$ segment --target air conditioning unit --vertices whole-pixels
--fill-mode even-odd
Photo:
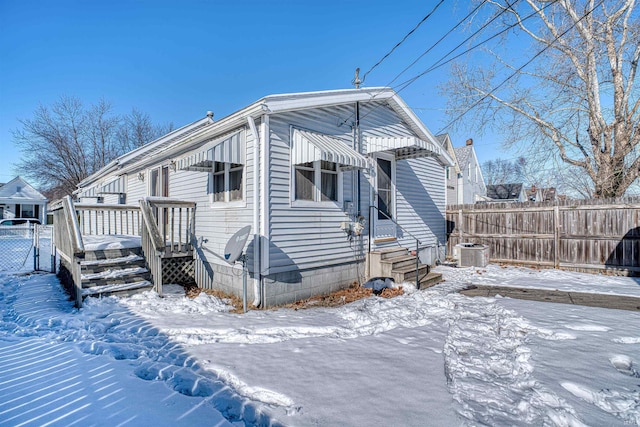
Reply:
[[[456,245],[455,249],[458,255],[458,267],[486,267],[489,262],[489,247],[486,245],[471,243],[463,243]]]

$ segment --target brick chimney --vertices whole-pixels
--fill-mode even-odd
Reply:
[[[473,145],[473,139],[470,138],[466,141],[466,145],[469,146]]]

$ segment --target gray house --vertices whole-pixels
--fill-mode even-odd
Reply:
[[[487,188],[487,196],[491,201],[502,202],[524,202],[528,201],[527,195],[523,183],[506,183],[508,184],[488,185]]]
[[[48,200],[38,191],[22,178],[19,176],[5,184],[0,184],[0,219],[27,218],[34,218],[39,219],[44,225],[47,216],[46,209]]]
[[[80,183],[75,196],[81,202],[134,205],[150,197],[185,200],[195,202],[194,257],[194,279],[201,288],[218,288],[238,295],[242,288],[240,265],[228,265],[223,258],[226,242],[242,227],[251,226],[251,233],[245,248],[250,279],[249,294],[255,305],[273,306],[342,288],[372,276],[396,274],[418,275],[408,252],[417,246],[420,264],[430,265],[443,256],[445,237],[445,168],[454,165],[451,158],[432,134],[394,91],[388,88],[370,88],[267,96],[228,116],[214,122],[212,114],[120,157]],[[380,272],[381,258],[405,259]]]

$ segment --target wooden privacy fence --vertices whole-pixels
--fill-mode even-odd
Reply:
[[[640,197],[623,199],[602,199],[537,203],[500,203],[448,206],[446,214],[447,224],[447,254],[453,257],[453,248],[460,243],[481,243],[489,246],[489,255],[492,262],[542,266],[588,271],[607,271],[619,274],[640,274]]]

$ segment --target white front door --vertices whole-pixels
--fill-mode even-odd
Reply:
[[[396,212],[395,159],[393,155],[387,155],[379,154],[376,158],[375,198],[374,203],[376,209],[374,215],[374,239],[396,238],[397,227],[394,221]]]

